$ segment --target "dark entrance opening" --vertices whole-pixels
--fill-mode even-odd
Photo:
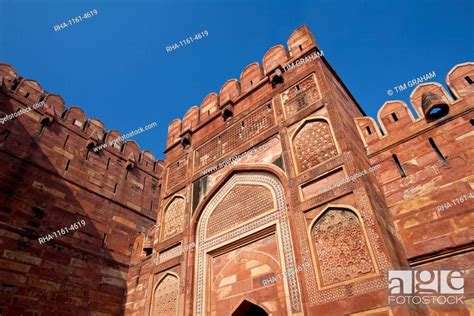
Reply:
[[[266,313],[263,309],[256,305],[252,303],[245,300],[240,304],[240,305],[232,314],[232,316],[268,316],[267,311]]]

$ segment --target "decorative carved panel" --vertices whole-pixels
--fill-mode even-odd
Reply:
[[[239,147],[248,140],[262,133],[275,125],[275,121],[271,104],[269,103],[261,106],[241,119],[237,121],[220,134],[214,137],[206,143],[196,149],[194,159],[194,167],[198,169],[202,168],[216,161],[235,149]]]
[[[317,257],[322,286],[326,286],[337,283],[356,278],[375,272],[374,266],[360,222],[356,214],[351,211],[342,209],[332,209],[325,212],[316,222],[311,230],[312,239]]]
[[[294,137],[293,142],[296,162],[300,173],[329,159],[338,155],[338,153],[333,138],[329,125],[325,120],[318,119],[311,121],[305,122],[302,128],[301,127]]]
[[[167,184],[167,189],[169,190],[178,185],[182,183],[186,180],[187,170],[187,159],[188,158],[184,157],[175,162],[168,167]]]
[[[168,238],[182,232],[183,230],[184,224],[185,206],[185,202],[184,198],[180,197],[174,197],[172,201],[165,210],[164,215],[162,232],[162,239]]]
[[[159,316],[166,315],[168,316],[177,315],[178,311],[177,303],[178,304],[179,281],[177,277],[168,273],[160,282],[157,287],[155,291],[152,312],[152,316]]]
[[[315,76],[312,74],[298,83],[288,89],[281,94],[281,98],[285,113],[287,118],[291,117],[299,111],[309,106],[322,98],[317,83]]]
[[[239,184],[234,187],[217,206],[210,217],[208,221],[206,238],[210,238],[224,231],[233,227],[239,227],[241,223],[247,222],[249,220],[275,208],[273,197],[269,189],[263,186],[253,185],[243,185]]]

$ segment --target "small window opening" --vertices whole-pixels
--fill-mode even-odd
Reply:
[[[245,126],[245,124],[243,120],[241,123],[241,127],[244,128]]]
[[[70,165],[71,161],[72,160],[68,160],[65,167],[65,171],[67,171]]]
[[[91,142],[87,144],[87,145],[88,155],[89,153],[89,152],[93,151],[94,147],[94,143]]]
[[[39,135],[43,135],[42,134],[48,123],[48,120],[42,120],[41,123],[40,128]]]
[[[211,112],[210,114],[210,110],[208,110],[207,114],[208,112],[208,116],[210,116]]]
[[[110,156],[107,161],[106,169],[108,170],[109,168],[110,163],[111,159]]]
[[[151,201],[150,206],[150,211],[153,211],[153,201]]]
[[[278,84],[282,84],[284,81],[284,80],[281,74],[281,71],[277,70],[277,73],[273,76],[271,80],[272,88],[275,88]]]
[[[42,210],[36,207],[33,207],[32,210],[32,212],[36,218],[42,219],[45,215],[45,212]]]
[[[470,119],[470,124],[474,126],[474,119]]]
[[[117,188],[118,184],[116,183],[115,182],[113,193],[115,194],[117,192]]]
[[[268,109],[271,109],[272,107],[271,103],[270,105],[269,103],[267,106]]]
[[[253,85],[253,81],[251,80],[250,79],[250,84]]]
[[[191,144],[190,139],[187,137],[183,137],[181,140],[181,144],[184,148],[188,148]]]
[[[296,90],[299,91],[300,91],[300,87],[298,83],[296,86]]]
[[[153,250],[152,248],[143,248],[143,252],[144,251],[146,256],[150,256],[152,254]]]
[[[232,116],[233,118],[233,114],[234,114],[232,109],[230,108],[225,108],[222,112],[222,116],[224,120],[224,122],[231,118]]]
[[[473,84],[474,82],[470,77],[471,76],[466,76],[464,77],[466,81],[467,81],[469,85]]]
[[[402,177],[406,177],[405,171],[404,170],[398,158],[394,153],[392,156],[392,159],[396,165],[399,172],[401,176]]]
[[[27,98],[28,98],[30,94],[31,93],[27,92],[24,97]]]
[[[107,238],[107,234],[104,234],[102,242],[101,248],[105,248],[107,245],[106,246]]]
[[[367,133],[370,135],[372,134],[371,130],[369,126],[366,126]]]
[[[300,52],[301,51],[303,51],[302,45],[299,45]]]
[[[442,153],[433,139],[434,138],[428,138],[429,142],[433,149],[436,153],[438,157],[441,161],[446,162],[446,158],[445,157]]]
[[[64,148],[65,148],[69,138],[69,135],[67,135],[64,142],[63,147]]]
[[[391,115],[393,119],[395,122],[398,121],[398,117],[397,117],[396,113],[391,113]]]

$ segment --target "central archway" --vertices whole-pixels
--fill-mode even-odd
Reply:
[[[254,172],[247,171],[233,174],[208,201],[199,217],[196,233],[195,286],[194,315],[205,315],[230,296],[225,305],[229,308],[238,304],[232,300],[246,295],[260,297],[271,287],[257,281],[295,268],[295,260],[283,188],[278,178],[271,173],[262,171]],[[281,298],[280,307],[292,312],[301,312],[301,297],[298,282],[295,274],[289,274],[273,284],[286,294]],[[212,285],[219,278],[220,293],[212,292]],[[248,254],[253,251],[262,252],[261,256],[252,259]],[[229,265],[233,265],[234,274],[228,274]],[[265,304],[257,300],[258,304]],[[277,266],[275,271],[275,261]]]
[[[268,313],[263,309],[257,305],[254,304],[246,300],[244,300],[239,306],[232,314],[232,316],[268,316]]]

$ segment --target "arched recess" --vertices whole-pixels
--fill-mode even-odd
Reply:
[[[246,171],[232,174],[218,190],[213,191],[203,207],[196,225],[196,253],[195,262],[194,315],[205,315],[208,305],[209,285],[207,281],[209,276],[209,261],[212,253],[217,253],[227,245],[238,243],[242,240],[248,240],[262,231],[270,227],[275,227],[277,240],[279,245],[279,252],[281,270],[295,269],[295,259],[289,225],[283,187],[277,177],[269,172],[257,171]],[[233,188],[245,189],[245,186],[255,186],[251,189],[259,188],[256,192],[266,192],[264,200],[271,194],[273,201],[271,206],[268,201],[263,201],[267,206],[267,210],[256,207],[249,210],[245,201],[250,201],[257,205],[262,197],[253,197],[249,195],[244,198],[240,198],[240,203],[236,204],[237,208],[243,205],[239,213],[243,215],[238,218],[238,222],[233,225],[217,232],[213,229],[209,235],[209,219],[213,219],[213,212],[217,210],[220,218],[227,221],[232,211],[232,199],[227,203],[225,208],[218,209],[222,202],[226,200],[227,196],[232,194]],[[283,279],[286,307],[293,312],[298,312],[302,311],[301,302],[301,296],[298,282],[295,273]],[[228,214],[222,213],[229,209]]]
[[[185,204],[185,198],[180,195],[175,195],[171,200],[166,206],[163,215],[161,229],[160,240],[164,240],[182,232],[184,228]]]
[[[317,117],[319,118],[313,118],[305,119],[294,132],[291,137],[293,158],[295,162],[295,166],[298,173],[303,172],[332,158],[337,156],[339,153],[332,128],[326,119]]]
[[[318,287],[322,289],[330,288],[377,276],[379,272],[372,249],[368,240],[367,233],[358,211],[351,206],[343,205],[329,205],[316,217],[313,220],[309,226],[308,231],[313,258],[315,264]]]
[[[171,316],[178,315],[178,308],[179,286],[179,276],[172,272],[167,271],[157,283],[153,293],[152,305],[150,311],[150,316],[159,316],[164,315]]]
[[[270,314],[262,307],[255,304],[248,300],[243,300],[238,306],[232,314],[232,316],[245,316],[249,315],[254,316],[266,316]]]
[[[153,225],[148,231],[147,233],[146,242],[148,243],[152,243],[154,242],[156,238],[157,228],[158,228],[157,225]]]

